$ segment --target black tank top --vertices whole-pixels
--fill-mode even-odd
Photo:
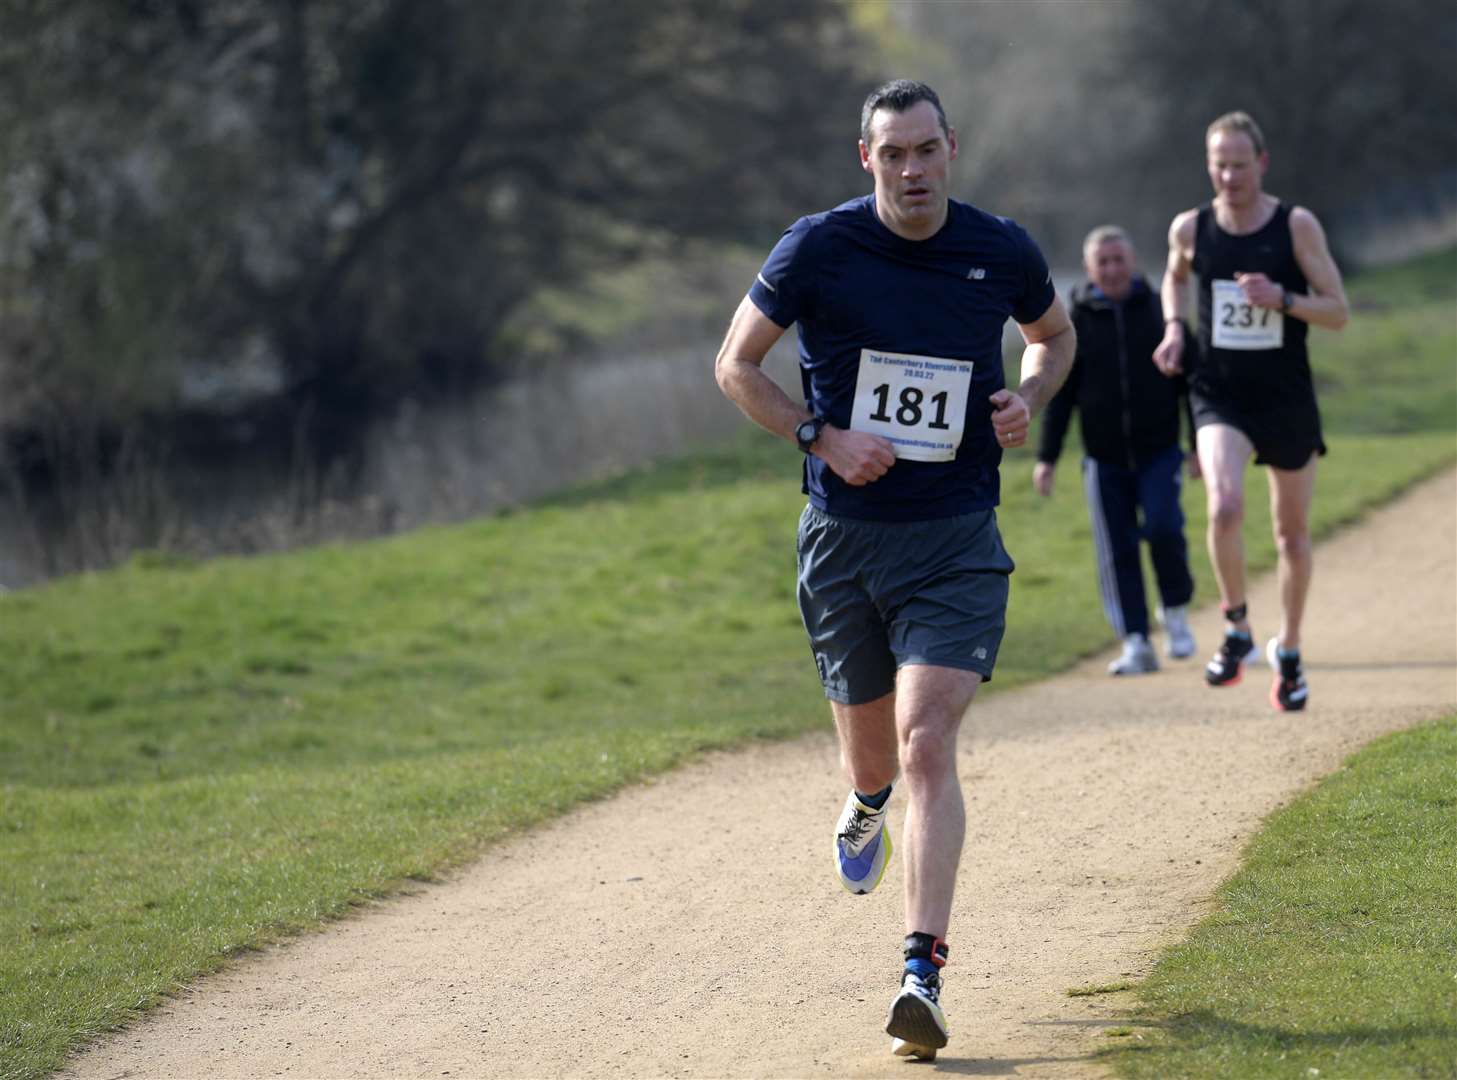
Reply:
[[[1289,224],[1289,207],[1280,202],[1268,223],[1249,235],[1233,235],[1220,228],[1211,203],[1198,210],[1192,269],[1197,273],[1200,357],[1190,377],[1190,388],[1208,398],[1226,401],[1248,412],[1275,412],[1298,401],[1315,400],[1306,344],[1308,326],[1303,320],[1247,304],[1234,283],[1237,273],[1261,272],[1292,293],[1306,293],[1308,284],[1296,259]]]

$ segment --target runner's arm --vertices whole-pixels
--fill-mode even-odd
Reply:
[[[769,351],[786,330],[761,313],[749,297],[745,296],[733,317],[715,362],[715,378],[722,392],[739,407],[747,417],[766,430],[790,442],[795,442],[794,428],[811,416],[806,409],[792,401],[779,385],[763,371],[762,365]]]
[[[1068,376],[1076,350],[1076,334],[1060,297],[1055,297],[1047,310],[1033,323],[1018,325],[1026,344],[1021,361],[1020,380],[1017,393],[1027,405],[1030,416],[1035,416],[1051,401]]]
[[[1055,394],[1066,378],[1075,352],[1076,335],[1060,298],[1055,296],[1046,311],[1032,323],[1018,324],[1026,344],[1021,361],[1021,377],[1017,391],[1002,389],[989,396],[993,406],[992,423],[999,445],[1007,449],[1025,444],[1030,421]]]
[[[722,391],[750,419],[768,431],[796,445],[795,428],[812,416],[806,408],[794,402],[762,368],[765,357],[785,330],[762,313],[750,297],[745,296],[734,315],[715,362],[715,378]],[[889,441],[867,433],[847,431],[826,424],[812,450],[849,484],[859,486],[879,478],[893,465],[896,457]]]
[[[1301,207],[1294,207],[1290,215],[1290,225],[1296,258],[1311,290],[1304,294],[1290,294],[1291,304],[1286,313],[1309,323],[1333,330],[1341,330],[1349,319],[1349,310],[1341,274],[1330,252],[1323,229],[1314,214]]]
[[[1177,376],[1185,370],[1184,355],[1189,344],[1186,340],[1188,317],[1191,312],[1190,289],[1194,240],[1197,223],[1197,210],[1189,210],[1177,216],[1171,224],[1168,240],[1169,249],[1167,266],[1160,292],[1165,322],[1163,339],[1153,352],[1153,363],[1166,376]]]

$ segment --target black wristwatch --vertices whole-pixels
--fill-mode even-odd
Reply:
[[[812,452],[813,447],[826,423],[825,419],[818,417],[812,417],[798,425],[795,430],[795,437],[799,448],[803,453],[808,454]]]
[[[1282,314],[1289,313],[1293,305],[1294,299],[1293,295],[1286,289],[1282,288],[1281,306],[1280,310]]]

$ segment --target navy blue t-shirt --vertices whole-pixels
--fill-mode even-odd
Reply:
[[[763,314],[783,328],[798,323],[802,382],[808,409],[837,427],[849,428],[863,350],[972,364],[961,441],[953,460],[925,461],[900,458],[882,478],[860,488],[847,484],[818,457],[807,455],[803,488],[812,504],[830,514],[859,519],[894,521],[932,520],[997,506],[1001,452],[992,427],[989,396],[1005,386],[1001,354],[1003,329],[1009,317],[1024,325],[1042,317],[1056,293],[1043,255],[1021,226],[961,202],[949,201],[947,222],[937,234],[924,241],[910,241],[889,230],[877,216],[873,194],[795,222],[774,247],[748,294]],[[892,416],[899,405],[921,423],[942,420],[912,388],[910,398],[881,399],[881,412]]]

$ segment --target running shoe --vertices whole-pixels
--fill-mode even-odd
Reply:
[[[936,972],[922,977],[908,970],[903,973],[901,989],[892,1003],[886,1029],[893,1037],[892,1052],[899,1056],[912,1056],[924,1059],[934,1058],[935,1051],[947,1045],[948,1035],[945,1017],[939,1005],[941,978]]]
[[[882,879],[892,851],[891,835],[886,820],[888,801],[878,809],[865,805],[853,790],[848,797],[836,828],[835,845],[836,868],[842,885],[853,894],[862,895],[873,891]]]
[[[1125,639],[1121,655],[1108,665],[1108,674],[1115,676],[1135,675],[1158,671],[1159,665],[1155,652],[1146,635],[1139,633],[1131,633]]]
[[[912,1043],[900,1038],[894,1038],[892,1042],[892,1053],[897,1056],[904,1057],[911,1057],[917,1060],[928,1061],[935,1061],[937,1054],[937,1049],[933,1047],[922,1046]]]
[[[1272,637],[1266,647],[1266,658],[1275,674],[1271,692],[1271,701],[1276,709],[1283,712],[1304,710],[1308,699],[1308,688],[1298,653],[1293,657],[1280,657],[1278,637]]]
[[[1159,619],[1166,633],[1165,652],[1170,659],[1184,659],[1193,655],[1197,650],[1196,640],[1187,620],[1187,605],[1180,605],[1160,609]]]
[[[1241,680],[1243,667],[1251,661],[1255,646],[1251,637],[1247,635],[1226,631],[1223,642],[1219,650],[1206,666],[1205,676],[1208,684],[1215,687],[1235,685]]]

